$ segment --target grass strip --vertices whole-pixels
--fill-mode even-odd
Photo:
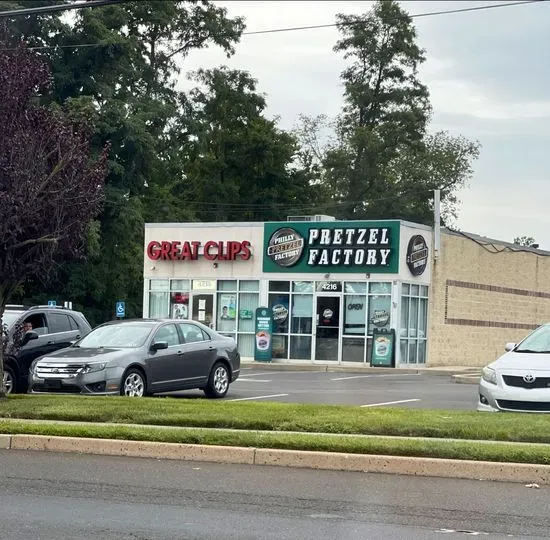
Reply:
[[[203,429],[198,428],[193,430],[143,427],[133,428],[122,426],[107,426],[99,424],[90,426],[59,424],[31,424],[24,421],[12,421],[8,422],[0,420],[0,433],[9,434],[30,434],[52,436],[83,437],[106,439],[215,445],[302,450],[400,456],[456,459],[539,464],[550,464],[550,447],[522,444],[491,443],[480,441],[460,441],[370,438],[358,437],[341,437],[337,435],[329,435],[272,433],[262,434],[245,431],[240,432]]]
[[[547,415],[510,413],[500,414],[488,414],[471,411],[454,411],[395,408],[362,408],[351,406],[341,406],[262,402],[235,402],[200,399],[158,398],[131,399],[120,397],[106,397],[17,395],[0,402],[0,418],[126,423],[149,425],[282,431],[288,431],[416,437],[445,438],[524,442],[550,443],[550,423]]]

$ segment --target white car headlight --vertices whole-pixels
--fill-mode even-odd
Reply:
[[[497,378],[496,371],[493,369],[488,367],[484,367],[482,371],[482,379],[487,382],[493,384],[497,385]]]
[[[83,374],[97,372],[101,371],[105,369],[107,364],[105,363],[90,363],[92,364],[87,364],[82,368],[80,372]]]

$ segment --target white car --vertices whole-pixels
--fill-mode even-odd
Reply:
[[[478,411],[550,412],[550,324],[546,324],[536,329],[519,344],[511,343],[506,345],[506,353],[497,360],[484,368],[479,385],[479,392]]]

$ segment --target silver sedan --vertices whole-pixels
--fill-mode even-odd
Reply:
[[[510,343],[506,345],[506,353],[497,360],[484,368],[479,385],[479,398],[477,410],[492,412],[500,411],[533,412],[550,412],[550,324],[545,324],[534,331],[518,344]]]

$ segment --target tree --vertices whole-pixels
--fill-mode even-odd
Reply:
[[[312,182],[311,170],[299,163],[299,149],[296,138],[277,127],[277,123],[262,116],[266,106],[265,98],[257,92],[255,80],[245,72],[222,67],[211,70],[200,70],[191,76],[200,84],[190,94],[187,104],[188,111],[184,118],[186,125],[180,131],[194,135],[185,143],[188,183],[181,195],[188,203],[199,220],[226,221],[269,220],[285,219],[289,213],[315,204],[317,194]]]
[[[93,156],[90,146],[90,127],[82,121],[76,125],[60,108],[50,109],[35,105],[36,100],[46,92],[50,83],[50,73],[45,63],[26,50],[22,48],[12,53],[0,51],[0,323],[8,299],[28,278],[35,277],[45,280],[57,260],[65,261],[80,255],[85,245],[89,223],[98,213],[102,203],[107,156],[106,148],[100,156]],[[0,380],[2,380],[3,353],[4,345],[0,350]],[[0,396],[5,391],[1,385]]]
[[[428,89],[418,78],[418,68],[425,60],[424,51],[416,44],[417,36],[411,18],[394,0],[377,2],[371,12],[360,16],[337,15],[337,24],[342,37],[335,46],[335,51],[342,53],[349,65],[342,73],[345,104],[335,123],[334,137],[321,157],[323,183],[330,190],[337,216],[351,219],[376,218],[403,218],[426,222],[431,211],[430,199],[434,189],[440,188],[447,214],[452,217],[456,210],[456,190],[464,185],[471,174],[471,161],[478,156],[478,143],[472,143],[461,137],[455,138],[446,133],[428,135],[428,124],[431,113]]]
[[[102,7],[78,10],[71,25],[59,23],[59,16],[50,16],[40,28],[34,28],[45,44],[63,46],[42,51],[51,63],[54,81],[52,97],[55,102],[66,105],[76,115],[93,117],[96,128],[93,137],[94,148],[100,149],[108,139],[111,145],[105,204],[94,235],[95,251],[86,263],[72,262],[59,269],[53,289],[60,291],[77,306],[84,309],[91,322],[96,324],[112,317],[116,300],[126,300],[128,317],[140,316],[143,291],[143,235],[145,221],[185,221],[195,218],[188,206],[179,202],[179,194],[188,181],[182,172],[186,169],[183,159],[181,134],[177,130],[182,113],[181,94],[175,87],[182,59],[192,50],[210,45],[220,46],[230,55],[244,28],[242,18],[228,18],[226,10],[206,1],[140,0]],[[34,39],[20,19],[11,27],[11,43],[24,39]],[[26,285],[25,298],[39,299],[38,286]],[[52,19],[57,19],[56,32],[45,31],[53,24]]]
[[[520,237],[516,237],[513,242],[515,244],[524,247],[538,247],[534,238],[532,237],[526,236],[522,236]]]

